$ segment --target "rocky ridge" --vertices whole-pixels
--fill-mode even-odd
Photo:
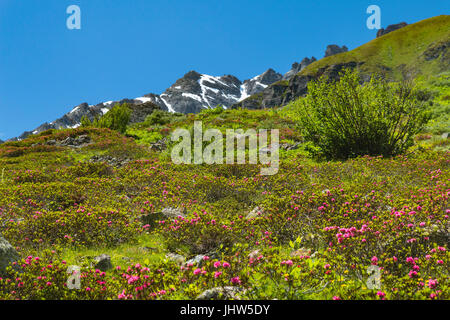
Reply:
[[[282,80],[291,80],[301,71],[313,62],[318,60],[314,57],[305,57],[300,63],[295,62],[289,71],[283,75],[270,68],[263,73],[250,79],[243,81],[232,75],[214,76],[199,73],[195,71],[189,71],[161,94],[150,93],[134,99],[124,99],[116,101],[108,101],[93,105],[86,103],[81,103],[60,118],[49,123],[45,123],[33,130],[24,132],[20,136],[9,140],[22,140],[32,134],[37,134],[48,129],[57,129],[76,128],[80,126],[82,117],[87,116],[91,121],[106,114],[116,104],[128,103],[132,111],[130,122],[134,123],[141,122],[156,109],[172,112],[186,113],[197,113],[205,109],[214,108],[220,105],[229,108],[249,98],[262,92]],[[347,51],[347,46],[340,47],[336,45],[328,45],[325,56]]]
[[[408,25],[406,22],[401,22],[401,23],[390,25],[385,29],[383,28],[379,29],[376,36],[377,38],[382,36],[399,29],[404,27]]]

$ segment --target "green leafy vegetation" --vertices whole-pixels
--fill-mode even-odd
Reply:
[[[324,77],[309,84],[307,97],[296,102],[294,108],[298,108],[301,125],[304,129],[306,139],[313,142],[327,158],[340,159],[365,155],[383,155],[387,157],[404,153],[413,143],[413,137],[422,130],[429,119],[429,115],[423,104],[418,99],[419,92],[412,86],[406,83],[390,84],[384,80],[374,77],[362,86],[360,85],[361,79],[358,73],[348,70],[342,74],[339,81],[331,83]]]
[[[81,120],[81,126],[85,127],[108,128],[112,130],[116,130],[124,134],[130,121],[131,111],[127,103],[119,105],[119,104],[116,105],[102,117],[94,119],[95,120],[91,122],[85,115]]]
[[[206,127],[227,128],[279,128],[281,145],[302,141],[304,133],[297,119],[299,104],[282,110],[209,110],[195,116],[162,115],[172,119],[154,124],[144,123],[129,126],[127,130],[136,133],[137,138],[127,138],[110,129],[84,128],[57,131],[51,130],[18,142],[9,142],[0,147],[0,168],[4,169],[3,182],[0,186],[0,232],[17,250],[22,258],[20,275],[12,267],[0,282],[0,298],[5,299],[194,299],[205,290],[222,286],[234,286],[242,299],[449,299],[448,263],[449,165],[448,151],[430,146],[427,132],[417,135],[408,155],[389,158],[367,156],[344,161],[318,162],[309,157],[308,143],[303,143],[296,150],[281,150],[281,168],[276,176],[260,176],[260,165],[175,165],[161,152],[149,151],[141,132],[157,132],[156,140],[168,136],[175,127],[191,127],[195,120],[202,120]],[[43,148],[48,140],[60,140],[87,134],[93,142],[80,148],[61,147]],[[128,156],[132,161],[119,167],[89,161],[94,155]],[[81,290],[66,289],[69,265],[81,266]],[[367,268],[372,265],[382,266],[380,289],[367,288]],[[110,254],[114,268],[103,272],[93,267],[92,258],[103,253]],[[183,208],[184,216],[169,218],[158,215],[163,208]],[[179,254],[186,261],[201,253],[200,262],[180,265],[180,261],[167,258],[167,254]],[[157,223],[149,226],[142,221],[142,217],[154,214]],[[249,215],[258,206],[259,214]]]

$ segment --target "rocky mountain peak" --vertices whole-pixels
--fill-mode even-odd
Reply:
[[[282,79],[285,80],[289,80],[298,73],[309,65],[318,60],[314,57],[310,57],[312,58],[305,57],[300,63],[296,62],[292,64],[291,70],[290,70],[284,75]]]
[[[49,129],[75,128],[81,125],[81,117],[86,116],[91,120],[105,114],[116,104],[128,103],[132,109],[131,122],[141,122],[145,120],[146,116],[152,113],[154,109],[159,109],[171,112],[190,113],[197,113],[206,108],[214,108],[219,105],[221,105],[227,108],[253,94],[258,93],[265,89],[269,85],[281,79],[282,75],[277,73],[272,69],[268,69],[266,72],[251,79],[243,82],[233,75],[226,75],[217,77],[199,73],[193,70],[186,73],[183,77],[179,79],[161,95],[150,93],[138,98],[104,102],[94,105],[83,103],[75,107],[60,118],[50,123],[44,123],[34,130],[24,132],[21,136],[10,140],[21,140],[32,134],[36,134]]]
[[[282,75],[274,71],[274,70],[270,68],[262,74],[251,79],[245,80],[241,87],[241,98],[237,101],[241,101],[252,95],[261,92],[271,84],[278,81],[282,79]]]
[[[183,79],[197,81],[199,80],[201,76],[202,75],[195,71],[190,71],[184,75],[180,80]]]
[[[280,80],[282,76],[271,68],[269,68],[269,69],[259,76],[259,81],[260,83],[268,85],[275,82]]]

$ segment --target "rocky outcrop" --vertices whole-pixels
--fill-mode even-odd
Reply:
[[[378,30],[376,37],[380,37],[389,33],[395,31],[404,27],[408,25],[407,23],[403,22],[400,23],[391,25],[390,25],[385,29],[383,28]]]
[[[331,44],[333,45],[328,45],[325,52],[325,57],[327,57],[335,55],[340,53],[347,52],[348,50],[348,49],[345,45],[341,47],[337,46],[339,45]]]
[[[424,229],[424,235],[429,237],[431,241],[443,246],[449,246],[450,244],[450,223],[445,224],[447,225],[440,225],[434,224],[425,228]]]
[[[450,69],[450,40],[443,40],[445,41],[436,42],[432,44],[425,50],[423,54],[423,59],[424,57],[425,61],[429,61],[439,59],[439,64],[442,71],[446,71]]]
[[[225,286],[227,287],[218,287],[206,290],[196,297],[196,300],[240,300],[239,296],[238,294],[243,292],[242,288],[230,286]]]
[[[169,207],[167,208],[163,208],[160,212],[156,212],[145,214],[140,216],[140,218],[142,225],[149,225],[150,227],[154,227],[157,225],[158,221],[165,220],[169,220],[176,219],[180,217],[185,218],[188,211],[184,208],[173,208]]]
[[[331,65],[321,68],[313,75],[296,74],[290,81],[285,80],[276,82],[268,87],[263,91],[244,100],[232,106],[232,108],[262,109],[267,108],[271,108],[285,105],[299,97],[304,96],[307,92],[308,83],[312,80],[317,79],[324,74],[331,81],[339,80],[339,73],[346,68],[353,69],[359,65],[355,62],[348,62],[339,64]]]
[[[162,108],[158,105],[151,102],[144,102],[146,103],[138,104],[131,104],[130,107],[131,111],[130,122],[131,124],[136,123],[144,122],[147,116],[153,113],[154,110],[158,110]]]
[[[103,254],[99,256],[93,258],[95,264],[94,268],[105,272],[106,271],[113,268],[113,267],[110,256],[106,254]]]
[[[87,135],[81,135],[75,138],[69,137],[60,142],[56,142],[55,145],[60,146],[77,147],[81,147],[86,145],[90,143],[91,142],[91,138]],[[46,145],[47,144],[49,145],[51,141],[47,141]]]
[[[246,219],[253,219],[262,216],[264,216],[265,212],[264,209],[258,206],[259,207],[255,207],[252,211],[247,214]]]
[[[252,95],[262,91],[264,89],[271,84],[276,82],[282,79],[282,75],[276,72],[272,69],[268,69],[267,71],[260,75],[256,77],[249,80],[244,81],[241,87],[241,92],[245,95]]]
[[[132,160],[128,158],[121,159],[117,158],[107,155],[96,155],[89,159],[89,162],[94,163],[105,163],[111,166],[119,168],[124,166],[129,163]]]
[[[314,57],[311,58],[305,57],[300,63],[296,62],[292,65],[291,70],[290,70],[284,75],[282,79],[285,80],[289,80],[294,77],[294,76],[305,68],[309,65],[318,60]]]
[[[280,144],[280,148],[286,150],[286,151],[295,150],[299,148],[302,143],[303,142],[296,142],[292,144],[290,143],[286,143]]]
[[[6,268],[13,262],[17,261],[20,257],[16,251],[6,239],[5,240],[1,234],[0,235],[0,276],[4,275],[5,273]]]
[[[186,208],[173,208],[169,207],[167,208],[163,208],[161,212],[161,213],[165,218],[170,219],[174,219],[180,217],[180,216],[184,218],[186,217],[187,212]]]
[[[183,265],[185,262],[186,258],[182,255],[175,253],[168,253],[166,256],[167,259],[176,263],[179,265]]]
[[[162,151],[166,149],[167,149],[167,145],[166,138],[164,138],[154,143],[150,144],[150,149],[153,151]]]

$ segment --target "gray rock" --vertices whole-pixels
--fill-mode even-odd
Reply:
[[[156,212],[143,215],[140,216],[140,221],[142,225],[149,225],[153,228],[157,226],[158,222],[158,221],[165,220],[170,220],[179,218],[180,216],[184,218],[186,217],[187,212],[186,208],[174,208],[168,207],[163,209],[159,212]]]
[[[138,104],[130,104],[129,106],[132,112],[131,113],[130,120],[130,124],[144,122],[147,116],[148,116],[153,113],[154,110],[158,110],[162,108],[158,105],[152,102],[144,102],[146,103]]]
[[[200,254],[191,259],[186,262],[186,265],[190,264],[195,265],[200,267],[204,264],[204,260],[202,259],[207,255]]]
[[[44,144],[52,146],[53,144],[53,146],[57,144],[57,141],[52,139],[50,140],[49,140]]]
[[[447,133],[443,133],[441,137],[444,139],[448,139],[449,135],[448,131]]]
[[[87,135],[81,135],[77,137],[76,137],[74,141],[74,145],[77,146],[86,145],[84,144],[89,144],[91,142],[91,138]]]
[[[441,62],[443,65],[443,69],[446,70],[449,68],[447,67],[450,63],[450,60],[448,52],[450,47],[450,40],[446,40],[438,42],[435,42],[429,45],[425,52],[423,54],[426,61],[430,61],[438,58],[441,57]]]
[[[403,22],[400,23],[391,25],[390,25],[385,29],[379,29],[376,36],[377,38],[402,28],[408,25],[407,23]]]
[[[337,46],[339,45],[331,44],[333,45],[328,45],[325,52],[325,57],[327,57],[335,55],[340,53],[347,52],[348,50],[348,49],[345,45],[341,47]]]
[[[204,254],[199,254],[192,258],[188,260],[185,264],[185,265],[192,264],[190,265],[195,265],[199,267],[203,266],[206,261],[208,261],[203,258],[207,257],[210,259],[219,259],[219,255],[215,252],[214,251]]]
[[[435,224],[424,228],[425,235],[429,236],[431,241],[443,246],[450,246],[450,223],[445,226]]]
[[[150,149],[153,151],[162,151],[168,148],[167,147],[166,139],[165,138],[160,140],[155,143],[153,143],[150,145]]]
[[[186,208],[174,208],[168,207],[163,209],[162,208],[161,214],[165,217],[170,219],[174,219],[179,217],[180,216],[184,218],[186,217],[187,212]]]
[[[235,109],[241,108],[250,109],[259,109],[272,108],[286,105],[292,101],[307,94],[307,87],[309,82],[318,78],[323,75],[329,78],[331,82],[339,79],[339,73],[346,68],[353,69],[357,68],[360,64],[353,61],[349,62],[332,65],[328,65],[319,69],[315,75],[301,75],[297,74],[288,81],[279,81],[269,86],[261,92],[235,104],[230,108]]]
[[[110,256],[106,254],[103,254],[94,258],[95,265],[94,267],[102,271],[106,271],[113,268],[113,266],[111,262],[111,258]]]
[[[292,65],[291,70],[290,70],[284,75],[282,79],[285,80],[289,80],[294,77],[294,76],[305,68],[309,65],[318,60],[314,57],[311,58],[305,57],[300,63],[296,62]]]
[[[246,218],[249,219],[258,218],[256,217],[264,216],[264,209],[260,207],[255,207],[252,211],[247,214]]]
[[[303,143],[301,142],[295,142],[294,144],[286,143],[280,145],[280,149],[281,148],[287,151],[291,150],[295,150],[299,148],[299,146]]]
[[[20,258],[18,253],[17,252],[6,239],[5,240],[1,234],[0,235],[0,276],[5,274],[6,269],[11,263],[16,261]]]
[[[82,147],[90,143],[91,142],[91,138],[87,135],[80,135],[75,138],[69,137],[59,142],[57,142],[54,140],[50,140],[45,143],[48,145],[66,146],[69,147]]]
[[[207,290],[202,293],[196,297],[196,300],[240,300],[238,294],[244,291],[243,290],[242,288],[230,286],[225,286],[227,287],[218,287],[210,289]]]
[[[252,95],[260,92],[264,89],[269,85],[278,81],[282,79],[282,75],[276,72],[272,69],[268,69],[267,71],[262,74],[261,75],[249,80],[244,81],[242,85],[242,89],[246,92],[247,95]]]
[[[170,253],[166,255],[166,259],[167,258],[170,260],[175,262],[180,265],[184,264],[184,263],[186,259],[183,255],[178,254],[174,253]]]
[[[60,142],[59,145],[64,146],[72,146],[74,142],[74,139],[71,137],[67,137],[67,138]]]
[[[132,159],[125,158],[121,159],[117,158],[107,155],[96,155],[89,159],[89,162],[94,163],[105,163],[111,166],[116,167],[122,167],[129,163]]]

